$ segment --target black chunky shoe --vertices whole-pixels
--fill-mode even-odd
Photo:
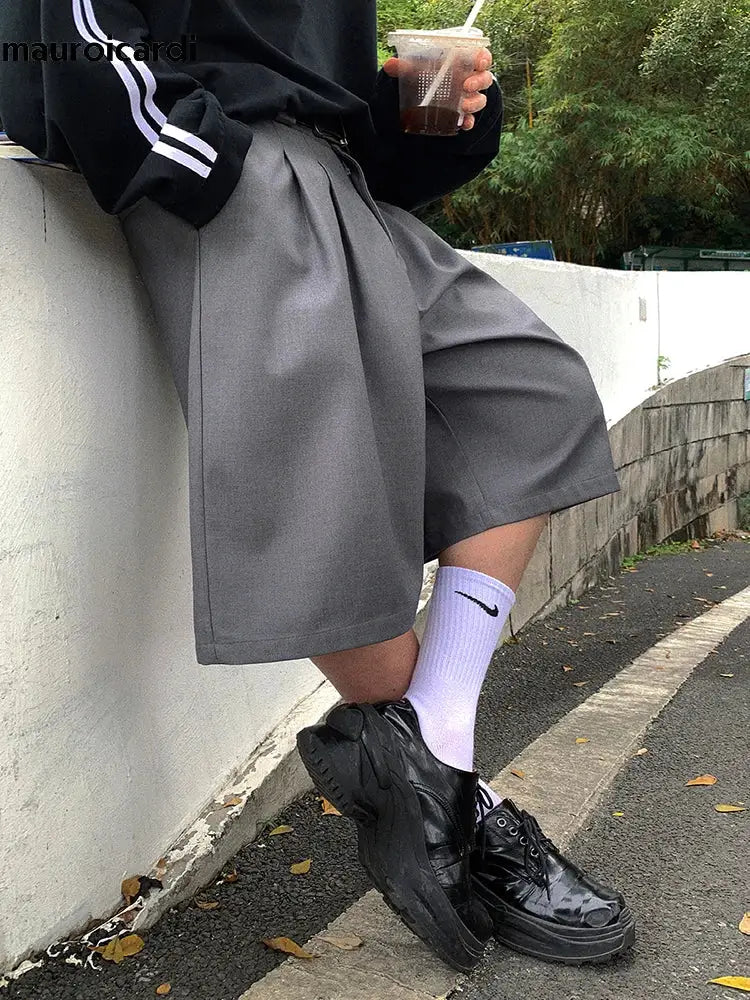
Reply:
[[[343,704],[331,710],[324,724],[304,729],[296,736],[300,755],[317,789],[343,813],[358,824],[359,859],[390,907],[403,919],[407,926],[448,964],[465,973],[476,966],[492,933],[492,920],[472,892],[471,853],[475,845],[477,774],[446,766],[430,752],[422,738],[416,714],[409,701],[404,700],[374,704]]]
[[[563,855],[543,833],[534,817],[507,799],[484,814],[493,802],[480,786],[477,794],[482,818],[478,835],[479,844],[471,859],[475,890],[493,918],[495,939],[508,947],[540,959],[574,965],[586,962],[603,962],[628,949],[635,940],[635,921],[622,895],[589,877]]]

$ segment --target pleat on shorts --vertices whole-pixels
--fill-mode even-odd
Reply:
[[[327,141],[295,126],[268,120],[257,123],[240,181],[216,218],[197,229],[146,198],[119,218],[148,293],[188,428],[189,503],[196,655],[199,663],[251,664],[307,657],[382,641],[407,631],[414,624],[424,564],[449,545],[491,527],[562,509],[619,489],[600,400],[583,359],[512,292],[463,257],[412,214],[371,197],[358,165],[341,158]]]

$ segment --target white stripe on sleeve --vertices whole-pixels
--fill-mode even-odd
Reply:
[[[169,137],[182,142],[203,155],[212,163],[217,159],[217,152],[207,143],[203,140],[170,123],[165,123],[161,130],[162,135]]]
[[[184,166],[205,178],[211,173],[211,167],[203,163],[191,155],[180,150],[165,143],[160,140],[153,145],[152,151],[159,154]]]
[[[161,133],[183,143],[203,155],[212,163],[217,159],[217,151],[203,140],[186,131],[168,123],[167,118],[154,102],[157,83],[150,69],[139,60],[128,61],[117,57],[111,63],[126,89],[131,112],[135,125],[151,145],[152,150],[182,165],[203,177],[209,176],[211,169],[190,154],[172,148],[160,140],[160,134],[152,125],[158,126]],[[72,0],[72,11],[77,30],[85,41],[104,45],[122,46],[121,51],[132,59],[134,52],[132,47],[106,35],[96,20],[91,0]],[[146,87],[143,95],[135,77],[136,72],[141,78]],[[150,115],[151,121],[147,119],[146,114]]]

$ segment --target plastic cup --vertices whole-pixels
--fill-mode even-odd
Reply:
[[[399,77],[399,98],[401,129],[407,133],[440,136],[448,136],[457,134],[462,113],[461,106],[464,98],[463,83],[474,71],[477,49],[490,46],[490,39],[484,36],[480,28],[456,28],[429,30],[399,30],[388,33],[387,43],[397,49],[397,56],[402,63],[402,72]]]

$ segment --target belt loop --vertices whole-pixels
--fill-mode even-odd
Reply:
[[[341,131],[341,135],[331,132],[321,128],[317,120],[314,120],[313,129],[313,133],[326,140],[334,142],[344,149],[348,149],[349,145],[341,115],[338,116],[339,127]]]
[[[341,134],[330,130],[320,124],[321,120],[330,123],[332,116],[318,115],[309,115],[309,121],[303,121],[284,111],[278,111],[274,119],[290,126],[296,126],[310,131],[315,135],[343,150],[349,150],[348,139],[341,114],[337,115],[338,126]]]

